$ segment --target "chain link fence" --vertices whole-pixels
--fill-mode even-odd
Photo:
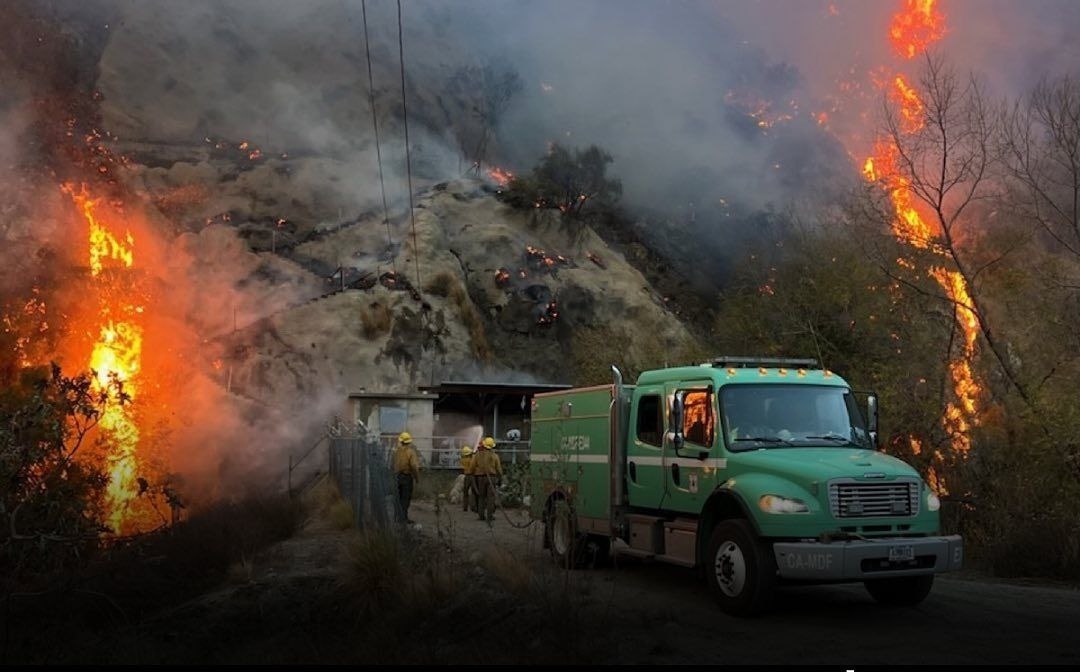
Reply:
[[[352,509],[358,528],[384,528],[404,521],[404,513],[399,504],[396,479],[392,471],[390,461],[397,442],[397,435],[378,436],[362,433],[356,434],[338,434],[329,436],[329,474]],[[460,437],[446,436],[413,437],[422,469],[441,470],[460,470],[461,448],[473,443]],[[529,442],[498,442],[496,449],[511,482],[518,470],[515,465],[525,468],[529,459]]]
[[[397,487],[389,462],[389,451],[385,450],[379,441],[360,436],[336,436],[329,439],[329,473],[353,511],[357,526],[361,528],[388,528],[394,524],[403,521],[404,516],[398,501]]]

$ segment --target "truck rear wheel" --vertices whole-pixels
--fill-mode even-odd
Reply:
[[[567,502],[561,499],[556,499],[551,504],[546,521],[545,531],[552,556],[558,566],[569,568],[575,568],[580,567],[584,559],[585,537],[577,531],[576,516]]]
[[[747,522],[739,519],[721,521],[714,528],[710,537],[704,570],[710,587],[722,610],[732,615],[745,616],[756,614],[766,610],[771,604],[776,574],[775,560],[767,547],[758,540]]]
[[[926,598],[932,589],[934,578],[933,574],[915,576],[877,579],[864,581],[864,585],[872,597],[879,603],[892,606],[912,606],[920,603]]]

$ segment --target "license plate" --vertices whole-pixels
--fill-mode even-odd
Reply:
[[[914,547],[910,545],[905,545],[903,546],[891,546],[889,549],[889,554],[888,556],[889,562],[902,562],[914,560]]]

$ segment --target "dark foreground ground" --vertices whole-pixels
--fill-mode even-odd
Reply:
[[[0,642],[0,666],[15,663],[543,663],[856,664],[1080,664],[1080,647],[1073,632],[1080,619],[1080,592],[1072,588],[999,582],[964,575],[938,580],[930,597],[916,608],[891,609],[877,606],[859,585],[797,588],[781,590],[772,613],[753,619],[735,619],[720,612],[693,571],[627,560],[601,569],[566,572],[554,567],[540,546],[540,530],[515,514],[498,516],[492,528],[454,506],[441,507],[415,502],[412,517],[418,524],[401,544],[359,535],[322,511],[308,516],[297,534],[231,566],[225,582],[190,599],[158,608],[134,607],[103,592],[83,591],[66,601],[66,613],[51,613],[31,594],[8,601]]]

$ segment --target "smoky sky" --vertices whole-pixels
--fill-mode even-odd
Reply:
[[[836,198],[856,176],[852,140],[873,130],[881,93],[870,84],[874,71],[912,70],[918,66],[893,55],[887,39],[890,18],[903,3],[844,0],[693,1],[689,0],[404,0],[403,6],[407,88],[415,171],[432,180],[454,177],[470,159],[468,131],[478,123],[469,92],[451,87],[455,74],[470,66],[517,72],[523,87],[500,119],[486,159],[519,170],[530,168],[554,141],[569,146],[602,145],[615,159],[610,171],[624,181],[624,202],[630,209],[668,215],[674,223],[721,222],[728,207],[747,211]],[[100,66],[111,131],[130,138],[192,143],[206,136],[251,140],[273,151],[293,150],[335,155],[344,162],[342,178],[354,197],[344,205],[363,210],[374,206],[374,162],[361,7],[359,0],[192,0],[188,2],[94,0],[110,13],[112,34]],[[961,70],[975,71],[998,97],[1022,95],[1040,76],[1061,74],[1080,61],[1080,49],[1069,34],[1080,22],[1080,5],[1071,1],[939,0],[949,30],[936,47]],[[369,0],[367,8],[376,103],[391,198],[401,203],[404,170],[396,2]]]

